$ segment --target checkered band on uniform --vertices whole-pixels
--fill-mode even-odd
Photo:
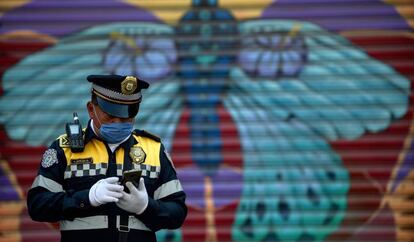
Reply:
[[[102,163],[92,164],[89,163],[85,164],[73,164],[67,167],[64,175],[64,179],[75,177],[91,176],[98,175],[105,175],[107,171],[108,167],[108,163]],[[121,176],[122,174],[122,167],[121,169]]]
[[[64,179],[75,177],[93,176],[98,175],[106,175],[108,167],[108,163],[99,163],[95,164],[88,163],[84,164],[72,164],[66,168]],[[160,171],[160,166],[154,166],[143,164],[137,164],[133,163],[133,170],[142,170],[142,176],[147,176],[150,178],[158,178]],[[117,176],[122,176],[123,172],[123,164],[116,164],[117,170]]]
[[[160,166],[154,166],[143,164],[135,164],[134,162],[133,167],[136,170],[141,170],[142,172],[142,176],[147,176],[150,178],[158,178],[160,171]]]

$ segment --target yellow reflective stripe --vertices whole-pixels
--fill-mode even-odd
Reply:
[[[123,164],[124,162],[124,153],[125,153],[123,148],[119,148],[116,152],[116,164]]]
[[[161,143],[149,138],[140,136],[134,136],[137,141],[139,143],[134,146],[137,146],[142,147],[144,151],[146,154],[146,158],[144,163],[143,164],[154,166],[160,166],[160,161],[159,157],[161,145]]]
[[[92,158],[92,163],[94,164],[103,163],[103,162],[107,163],[109,159],[107,151],[105,146],[104,143],[96,139],[92,139],[86,144],[83,152],[77,153],[71,152],[71,148],[63,148],[66,158],[68,167],[70,164],[71,166],[70,161],[73,160],[80,160],[85,159]]]
[[[60,221],[60,229],[61,231],[74,230],[84,230],[97,229],[101,229],[108,228],[108,217],[106,216],[89,216],[91,217],[77,218],[76,218],[72,221],[66,220]]]
[[[172,180],[161,185],[154,193],[154,199],[159,199],[163,198],[172,194],[183,190],[182,186],[178,179],[174,180]]]
[[[97,216],[93,216],[80,218],[76,218],[72,221],[66,220],[60,221],[60,231],[80,230],[103,229],[108,228],[108,216],[102,215]],[[131,229],[151,231],[150,229],[143,224],[140,220],[133,216],[129,216],[129,228]],[[116,227],[119,228],[120,215],[116,217]]]
[[[52,192],[60,192],[64,191],[62,185],[53,180],[48,178],[41,175],[38,175],[35,179],[31,187],[31,189],[37,187],[42,187]]]

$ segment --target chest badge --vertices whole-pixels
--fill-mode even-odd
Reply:
[[[129,154],[132,161],[134,163],[140,164],[144,162],[146,158],[146,154],[142,148],[143,147],[131,147]]]

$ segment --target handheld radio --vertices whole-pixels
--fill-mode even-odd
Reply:
[[[81,152],[84,150],[84,146],[83,133],[81,125],[79,122],[78,114],[75,111],[73,114],[73,123],[67,123],[66,126],[66,132],[68,140],[70,145],[71,151],[77,153],[77,152]]]

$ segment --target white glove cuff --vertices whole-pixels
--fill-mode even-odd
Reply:
[[[89,192],[89,199],[92,206],[96,207],[102,204],[102,203],[99,202],[96,197],[96,191],[98,184],[103,180],[101,180],[99,181],[92,186]]]
[[[139,215],[142,214],[144,212],[148,205],[148,198],[146,204],[140,211],[139,211],[135,214]]]

